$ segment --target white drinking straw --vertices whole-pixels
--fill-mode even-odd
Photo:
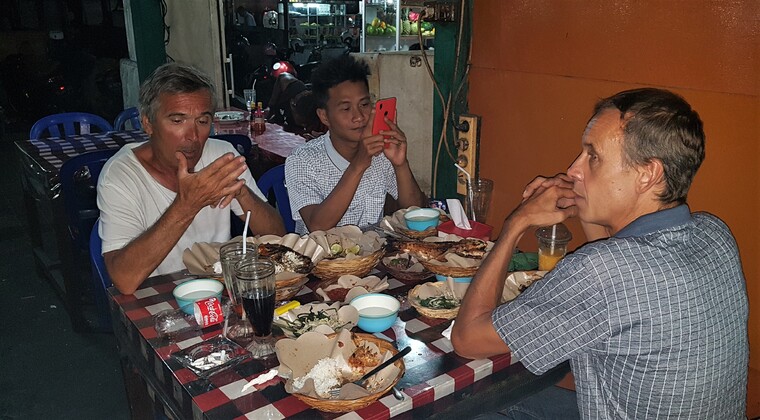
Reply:
[[[467,188],[468,192],[467,197],[470,203],[470,211],[472,220],[475,220],[474,205],[471,177],[469,173],[466,170],[456,163],[454,163],[454,166],[465,174],[467,181]]]
[[[243,249],[242,251],[244,256],[246,253],[246,248],[247,242],[246,238],[248,230],[250,220],[251,212],[247,210],[243,233]]]
[[[552,227],[552,233],[550,247],[550,255],[554,256],[554,250],[555,240],[556,236],[557,224],[554,224]]]

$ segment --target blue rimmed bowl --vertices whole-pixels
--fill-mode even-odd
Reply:
[[[455,282],[460,283],[470,283],[473,277],[452,277]],[[434,275],[438,281],[447,281],[447,276],[439,274]]]
[[[441,213],[437,209],[423,208],[411,210],[403,215],[408,229],[416,231],[424,231],[438,225]]]
[[[384,331],[391,327],[397,318],[400,307],[400,302],[395,298],[389,295],[380,293],[371,293],[358,296],[351,300],[350,305],[357,309],[359,314],[358,327],[366,332],[373,333]]]
[[[193,304],[197,301],[207,299],[213,297],[221,298],[221,296],[224,286],[220,281],[212,279],[194,279],[182,283],[174,288],[173,295],[180,309],[187,314],[193,314],[194,310]]]

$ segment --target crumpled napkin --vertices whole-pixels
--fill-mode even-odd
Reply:
[[[455,319],[453,320],[452,320],[450,325],[446,329],[441,332],[441,335],[449,340],[451,339],[451,334],[455,323]]]
[[[461,202],[457,199],[446,199],[449,210],[450,216],[455,225],[456,226],[461,229],[470,230],[472,229],[467,216],[462,206]]]

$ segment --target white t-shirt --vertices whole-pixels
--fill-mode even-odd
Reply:
[[[102,253],[120,249],[153,226],[175,199],[176,193],[168,189],[155,180],[139,161],[132,150],[142,143],[130,143],[122,147],[104,166],[98,181],[97,203],[100,210],[100,224],[99,233],[102,239]],[[150,274],[153,276],[177,271],[185,268],[182,259],[183,250],[190,247],[197,242],[222,242],[230,239],[230,209],[237,215],[244,214],[237,200],[233,200],[230,206],[223,209],[207,206],[198,213],[189,227],[161,264]],[[195,168],[196,172],[207,166],[225,153],[232,152],[239,155],[229,142],[209,138],[205,145],[201,158]],[[248,169],[240,176],[255,194],[265,200]],[[250,223],[255,226],[255,220]]]

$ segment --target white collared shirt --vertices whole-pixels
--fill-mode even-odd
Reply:
[[[348,161],[340,155],[333,145],[328,133],[299,147],[286,159],[285,174],[293,218],[296,223],[296,232],[300,234],[309,233],[299,211],[309,205],[320,204],[332,191],[340,180],[349,165]],[[382,217],[386,194],[390,194],[394,199],[398,198],[397,182],[392,163],[383,154],[372,158],[371,166],[365,171],[351,203],[339,222],[338,226],[352,224],[363,226],[379,222]]]

